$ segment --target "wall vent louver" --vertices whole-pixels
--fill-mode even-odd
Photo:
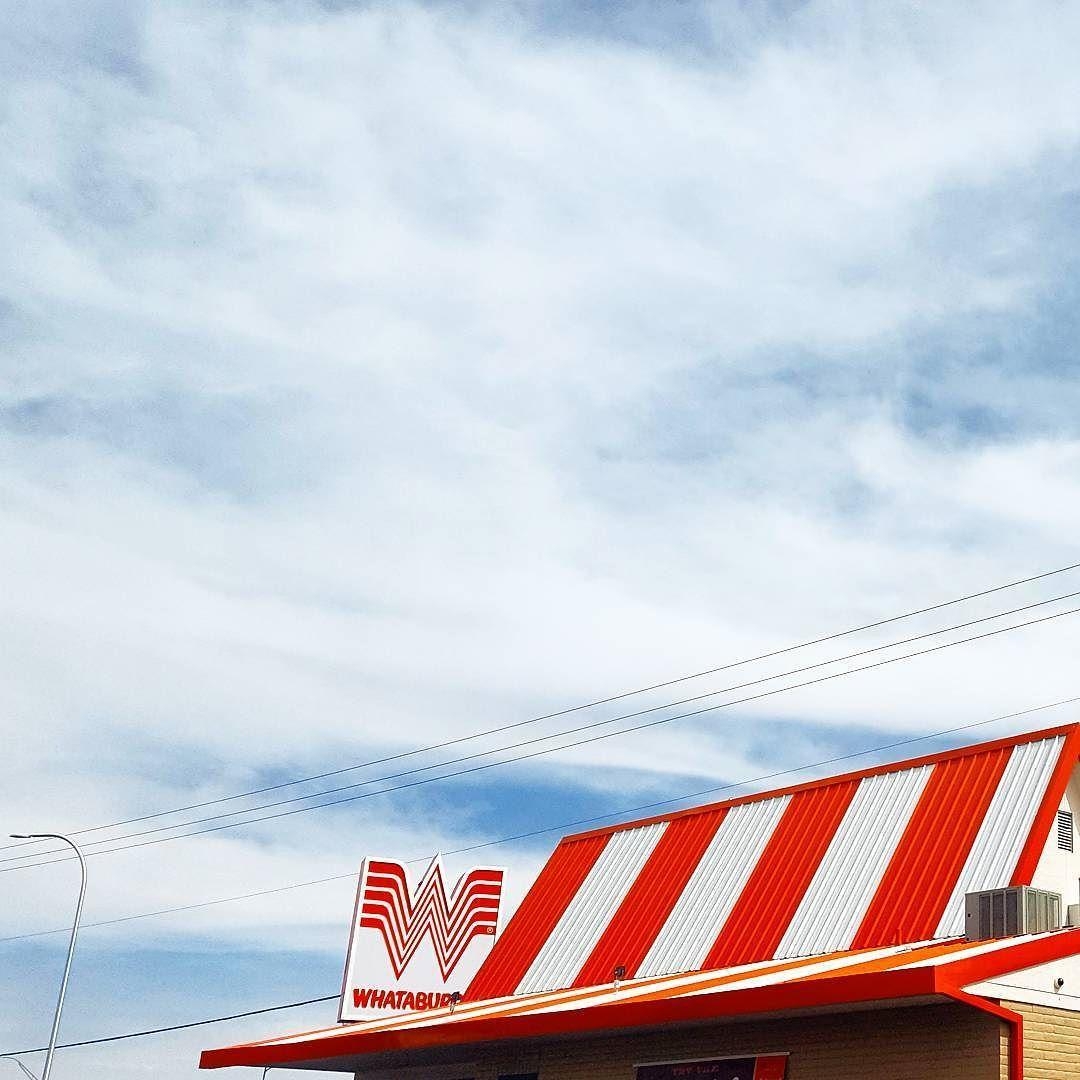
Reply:
[[[1061,894],[1028,887],[1013,887],[966,894],[965,931],[968,941],[986,940],[1054,931],[1061,928]]]
[[[1074,852],[1074,821],[1073,814],[1069,811],[1058,810],[1057,815],[1057,849],[1069,852]]]

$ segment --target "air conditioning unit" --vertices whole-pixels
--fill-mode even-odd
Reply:
[[[969,942],[1053,931],[1061,928],[1062,902],[1060,894],[1028,887],[1013,887],[966,894],[965,934]]]

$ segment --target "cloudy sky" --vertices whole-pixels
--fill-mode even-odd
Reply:
[[[1075,351],[1080,325],[1080,10],[1059,4],[630,3],[92,2],[7,3],[0,38],[0,559],[1,831],[77,829],[130,819],[408,752],[1080,561],[1080,392]],[[355,867],[366,852],[414,858],[550,828],[553,832],[448,858],[453,870],[480,858],[508,865],[518,897],[563,825],[1080,695],[1071,617],[643,731],[388,794],[380,789],[466,767],[460,764],[350,790],[361,800],[180,840],[171,825],[486,752],[582,725],[1080,590],[1076,572],[771,661],[323,781],[86,835],[87,842],[154,828],[156,843],[90,859],[90,923],[328,878],[323,884],[85,930],[76,962],[62,1036],[85,1039],[332,994],[338,988]],[[0,1053],[45,1042],[64,941],[76,879],[71,863],[0,867]],[[193,1078],[198,1048],[332,1020],[332,1004],[62,1055],[55,1076]],[[913,751],[1080,717],[1066,706],[914,745]],[[706,700],[708,705],[798,681],[789,677]],[[908,648],[1008,625],[1006,618]],[[1068,611],[1077,597],[1011,619]]]

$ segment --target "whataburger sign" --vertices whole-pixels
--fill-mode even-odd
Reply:
[[[454,993],[463,993],[491,950],[498,928],[505,869],[479,866],[463,873],[448,896],[439,856],[435,857],[413,890],[405,864],[388,858],[366,858],[361,868],[343,982],[339,1020],[353,1021],[450,1005]]]

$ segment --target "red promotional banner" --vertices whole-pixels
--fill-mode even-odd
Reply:
[[[636,1080],[786,1080],[787,1054],[762,1056],[699,1060],[637,1066]]]

